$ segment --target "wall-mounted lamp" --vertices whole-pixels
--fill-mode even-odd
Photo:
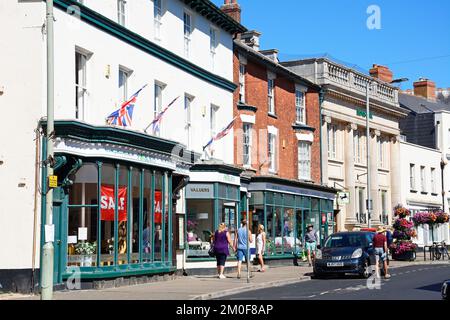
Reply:
[[[105,76],[108,80],[110,78],[111,74],[111,64],[110,66],[109,64],[105,66]]]
[[[4,93],[4,86],[0,86],[0,95],[1,97]]]

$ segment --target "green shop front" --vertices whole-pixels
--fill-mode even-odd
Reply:
[[[333,207],[336,191],[330,188],[308,183],[274,177],[252,177],[247,187],[250,194],[249,203],[249,215],[250,227],[253,234],[257,233],[258,225],[262,224],[265,228],[267,240],[265,254],[267,258],[291,258],[302,251],[304,234],[307,225],[312,224],[317,232],[322,246],[326,239],[333,231],[334,224]]]
[[[186,151],[183,147],[173,142],[137,132],[111,127],[97,127],[74,121],[56,121],[55,126],[55,174],[58,178],[58,186],[54,190],[53,216],[54,232],[54,284],[61,284],[76,272],[82,279],[99,279],[168,273],[176,270],[175,246],[172,240],[174,214],[173,209],[174,205],[173,190],[181,189],[179,185],[188,174],[190,165],[195,161],[195,155]],[[42,174],[42,189],[47,190],[46,171],[44,167]],[[42,201],[42,227],[45,223],[45,202]],[[46,143],[43,139],[42,155],[46,155]]]
[[[243,170],[238,167],[222,164],[204,162],[195,164],[190,170],[190,183],[185,187],[186,209],[186,262],[203,262],[216,261],[208,256],[208,251],[210,247],[211,238],[220,223],[225,223],[230,231],[231,238],[234,239],[235,233],[239,225],[240,213],[240,174]],[[213,266],[208,263],[203,266]],[[232,252],[229,253],[233,256]]]

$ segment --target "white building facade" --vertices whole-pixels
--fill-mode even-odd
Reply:
[[[400,157],[402,162],[401,171],[401,204],[410,210],[412,216],[417,213],[439,210],[443,209],[442,196],[441,157],[441,151],[402,141],[400,144]],[[417,229],[418,236],[414,240],[419,246],[430,245],[434,241],[449,241],[448,224],[444,224],[431,230],[428,225],[420,226]]]
[[[182,259],[186,206],[183,189],[190,175],[189,168],[203,156],[203,147],[217,132],[231,121],[233,116],[233,34],[246,30],[207,0],[175,0],[93,1],[55,0],[55,139],[55,173],[58,177],[58,187],[55,191],[54,215],[55,235],[55,284],[61,284],[71,273],[70,268],[80,267],[82,276],[88,279],[120,277],[174,272]],[[0,41],[4,49],[0,63],[0,105],[9,107],[7,113],[10,120],[0,130],[0,192],[3,196],[0,212],[0,239],[13,245],[1,248],[0,281],[3,288],[20,291],[35,290],[39,283],[39,274],[45,207],[40,195],[47,187],[43,165],[47,140],[44,135],[46,108],[46,64],[45,1],[3,1],[0,5],[0,25],[7,31]],[[130,125],[126,127],[107,125],[106,118],[145,84],[136,101]],[[214,157],[224,163],[233,163],[233,135],[229,134],[214,145]],[[163,109],[178,97],[162,117],[159,131],[148,126]],[[95,252],[89,255],[78,248],[80,243],[96,244]],[[110,199],[109,207],[104,200]]]
[[[282,63],[289,69],[323,87],[321,109],[321,162],[323,183],[340,190],[347,201],[337,200],[335,204],[335,213],[338,230],[351,230],[368,226],[367,197],[367,174],[370,174],[370,189],[372,208],[370,219],[371,227],[392,224],[392,208],[400,202],[400,153],[399,142],[400,133],[398,121],[408,113],[399,106],[397,88],[384,81],[372,77],[325,58],[316,58]],[[370,97],[370,138],[369,145],[371,163],[369,173],[367,168],[366,103],[366,85],[371,82]]]

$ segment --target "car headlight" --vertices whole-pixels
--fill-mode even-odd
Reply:
[[[359,258],[361,257],[363,252],[361,248],[357,248],[359,249],[356,249],[353,253],[351,257],[352,259]]]
[[[320,249],[316,251],[316,259],[322,259],[322,252]]]

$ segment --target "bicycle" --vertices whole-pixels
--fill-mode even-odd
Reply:
[[[433,244],[430,248],[430,252],[431,250],[433,261],[434,259],[439,260],[440,260],[442,256],[444,261],[446,255],[448,260],[450,260],[450,256],[448,251],[446,243],[444,241],[440,242],[433,242]]]

